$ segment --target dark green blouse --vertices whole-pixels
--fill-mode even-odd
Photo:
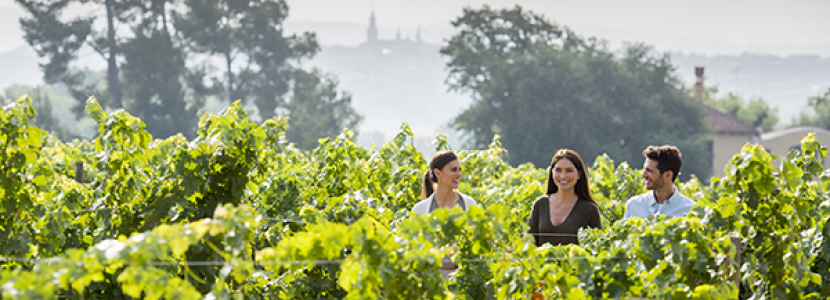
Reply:
[[[545,243],[549,243],[553,245],[578,244],[578,239],[576,235],[579,229],[587,227],[598,228],[602,228],[601,219],[598,206],[590,200],[579,198],[570,212],[561,225],[555,226],[551,223],[549,211],[549,197],[546,195],[540,197],[534,202],[530,217],[528,221],[529,228],[528,232],[534,236],[537,247]]]

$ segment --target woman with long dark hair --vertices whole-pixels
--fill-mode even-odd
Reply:
[[[548,170],[547,189],[546,194],[540,197],[534,202],[528,223],[529,227],[529,233],[534,236],[537,247],[549,242],[551,245],[578,244],[577,234],[579,229],[588,227],[595,228],[602,228],[601,219],[598,206],[589,189],[588,177],[582,159],[575,151],[567,149],[561,149],[554,155]]]

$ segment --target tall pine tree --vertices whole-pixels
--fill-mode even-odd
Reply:
[[[125,107],[129,112],[143,120],[147,126],[147,130],[157,137],[167,137],[180,132],[187,136],[193,136],[198,122],[198,111],[203,107],[203,102],[189,94],[186,84],[189,71],[186,65],[186,54],[173,37],[168,8],[171,1],[165,0],[154,0],[137,7],[137,11],[133,14],[138,22],[133,29],[134,36],[122,46],[124,57],[122,68],[126,98]]]
[[[89,95],[96,95],[101,104],[109,108],[122,108],[122,97],[120,75],[118,61],[122,54],[119,41],[123,41],[124,37],[117,34],[118,27],[125,25],[129,21],[128,11],[140,0],[52,0],[48,1],[30,0],[14,0],[29,13],[28,17],[21,18],[20,23],[26,40],[36,51],[40,57],[48,58],[48,62],[42,65],[45,82],[50,83],[64,83],[78,102],[73,111],[80,117],[83,113],[84,103]],[[86,77],[83,72],[70,69],[70,63],[77,59],[78,53],[83,46],[88,46],[101,56],[107,63],[107,72],[106,87],[100,87],[94,80]],[[103,17],[95,14],[84,15],[64,22],[64,13],[69,5],[82,3],[95,8],[102,8],[106,13]],[[103,28],[95,24],[104,22]]]
[[[306,58],[310,58],[320,50],[315,35],[311,33],[300,35],[284,35],[282,23],[288,15],[288,6],[284,0],[185,0],[186,11],[174,16],[176,27],[192,51],[218,58],[224,63],[218,69],[224,70],[223,88],[228,101],[241,100],[245,102],[253,101],[258,109],[261,118],[266,119],[275,116],[277,108],[285,107],[285,96],[289,92],[290,82],[300,60]]]

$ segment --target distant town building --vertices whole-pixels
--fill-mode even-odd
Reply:
[[[395,39],[386,39],[386,40],[379,38],[376,15],[372,9],[369,20],[369,25],[367,29],[367,37],[365,42],[361,46],[365,46],[380,47],[386,49],[398,48],[402,46],[410,46],[414,44],[423,44],[420,26],[415,33],[415,40],[410,39],[411,35],[407,35],[405,39],[400,28],[397,29]]]
[[[830,131],[824,128],[810,125],[795,125],[790,127],[761,134],[760,139],[760,143],[768,152],[776,154],[780,159],[774,163],[778,164],[782,158],[786,158],[787,154],[792,150],[798,150],[801,154],[801,140],[810,133],[814,133],[816,140],[825,146],[830,145]]]
[[[708,119],[714,130],[710,146],[709,147],[712,155],[713,171],[711,175],[721,177],[725,176],[724,167],[732,158],[735,154],[739,153],[742,147],[747,143],[756,144],[760,141],[760,131],[749,125],[728,114],[723,113],[712,107],[706,106],[705,108]]]
[[[369,26],[367,29],[367,43],[377,42],[378,38],[378,31],[376,25],[376,20],[374,12],[374,10],[372,10],[369,21]]]
[[[705,106],[708,120],[713,127],[714,131],[709,147],[711,152],[713,165],[712,176],[722,177],[726,176],[724,168],[734,155],[738,154],[743,146],[747,144],[761,145],[769,152],[780,157],[773,163],[780,164],[780,158],[786,157],[789,152],[794,149],[800,150],[800,141],[811,132],[815,134],[815,138],[823,145],[830,145],[830,131],[819,127],[807,125],[798,125],[765,133],[760,129],[745,123],[730,115],[708,106]],[[704,71],[702,67],[695,67],[697,79],[695,97],[702,102],[703,89],[702,80]]]

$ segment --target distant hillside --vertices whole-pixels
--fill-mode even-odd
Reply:
[[[446,75],[444,68],[445,62],[439,53],[440,46],[402,40],[397,42],[389,41],[355,47],[334,46],[325,48],[306,66],[316,66],[327,72],[335,74],[340,80],[340,88],[353,94],[353,105],[365,118],[361,126],[361,132],[380,131],[388,137],[396,132],[402,121],[407,121],[417,134],[433,136],[438,128],[445,127],[448,122],[471,103],[468,96],[448,92],[444,82]]]
[[[285,32],[292,33],[311,32],[315,33],[320,44],[325,47],[334,46],[357,46],[363,43],[367,37],[367,24],[341,21],[329,22],[305,21],[297,21],[289,20],[284,23],[285,28]],[[438,24],[420,24],[423,26],[415,27],[400,26],[394,27],[380,26],[378,29],[378,35],[379,39],[394,39],[399,33],[402,39],[414,39],[419,29],[423,41],[432,44],[438,44],[443,42],[446,38],[454,33],[454,29],[447,22]]]
[[[416,130],[432,133],[470,105],[472,101],[469,95],[448,92],[443,82],[446,77],[445,61],[438,52],[441,46],[408,42],[394,43],[389,42],[384,46],[345,47],[341,46],[325,47],[309,64],[336,74],[340,79],[340,87],[354,94],[353,102],[357,110],[367,118],[362,125],[363,131],[379,131],[389,134],[395,131],[400,122],[405,120],[411,123]],[[746,98],[761,97],[779,109],[780,119],[784,125],[805,108],[808,97],[826,90],[830,85],[830,59],[813,56],[793,56],[784,58],[770,55],[746,54],[739,56],[706,56],[677,53],[672,55],[677,74],[690,88],[695,83],[694,66],[705,66],[706,85],[717,85],[722,93],[733,92]]]
[[[340,80],[339,88],[352,93],[354,106],[365,118],[360,127],[362,142],[383,142],[396,132],[402,121],[408,121],[418,135],[428,139],[433,137],[437,129],[442,128],[447,131],[447,123],[472,103],[470,96],[448,91],[444,81],[446,77],[445,60],[438,52],[442,45],[414,42],[404,38],[400,41],[387,40],[375,45],[345,46],[323,46],[322,50],[313,60],[305,62],[306,67],[318,67],[326,72],[335,74]],[[747,98],[760,96],[779,108],[781,122],[786,124],[805,107],[807,97],[816,95],[830,87],[830,59],[817,56],[796,56],[784,57],[756,54],[746,54],[738,56],[710,56],[676,53],[671,56],[678,75],[689,87],[694,84],[694,66],[705,66],[706,85],[718,85],[721,92],[735,92]],[[0,66],[4,67],[0,75],[0,88],[15,84],[35,85],[41,83],[42,79],[34,51],[27,47],[20,47],[14,51],[0,54]],[[95,56],[87,56],[88,65],[93,65]]]
[[[38,60],[37,54],[29,46],[19,47],[10,52],[0,53],[0,66],[2,66],[2,72],[0,72],[0,88],[4,88],[13,84],[30,85],[39,85],[42,81],[42,74],[39,66],[37,62]]]

